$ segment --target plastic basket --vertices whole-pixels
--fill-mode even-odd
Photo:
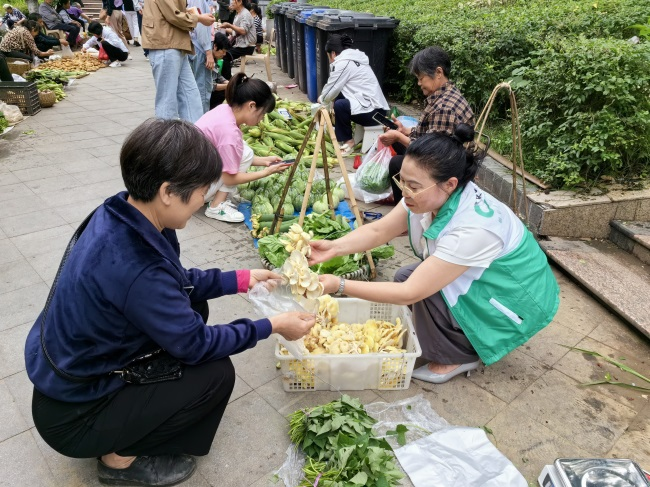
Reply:
[[[284,390],[288,392],[328,390],[334,391],[376,389],[381,390],[401,390],[409,387],[416,358],[421,355],[421,349],[414,328],[408,307],[381,303],[377,303],[351,298],[339,299],[339,321],[349,323],[364,323],[369,319],[376,319],[394,322],[398,316],[408,329],[403,338],[402,348],[406,349],[406,353],[394,353],[346,354],[334,355],[324,354],[309,356],[301,361],[280,353],[279,343],[275,346],[275,357],[280,362]]]
[[[23,115],[34,115],[41,110],[37,87],[35,83],[15,82],[0,82],[0,100],[10,105],[15,105],[19,107]]]

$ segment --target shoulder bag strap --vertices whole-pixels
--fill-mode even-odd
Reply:
[[[50,356],[46,348],[44,336],[44,329],[46,317],[57,285],[58,280],[61,274],[65,264],[72,250],[94,214],[98,210],[95,208],[78,227],[67,246],[56,274],[56,276],[49,292],[43,312],[41,316],[40,331],[41,345],[45,357],[56,374],[62,378],[73,382],[84,383],[95,382],[100,376],[88,377],[80,377],[74,376],[58,368]]]

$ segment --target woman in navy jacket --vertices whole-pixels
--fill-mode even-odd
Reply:
[[[203,206],[203,197],[210,184],[220,178],[221,162],[217,149],[192,125],[184,121],[151,119],[140,126],[126,139],[119,158],[126,190],[106,200],[93,215],[70,254],[55,283],[52,299],[41,325],[42,313],[27,337],[25,355],[27,372],[34,385],[32,410],[35,426],[47,444],[64,455],[77,458],[98,457],[98,478],[103,483],[138,485],[171,485],[187,479],[196,470],[193,455],[207,455],[233,388],[235,375],[229,355],[251,348],[274,332],[292,340],[304,336],[315,322],[311,314],[287,313],[255,321],[242,318],[225,325],[207,326],[207,300],[249,290],[255,283],[279,276],[264,270],[231,271],[184,269],[179,260],[180,250],[175,230],[185,227],[192,214]],[[126,384],[116,373],[134,359],[161,348],[186,365],[181,379],[146,385]],[[83,383],[67,379],[66,375],[96,379]]]

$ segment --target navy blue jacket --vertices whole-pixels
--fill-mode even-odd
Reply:
[[[214,360],[246,350],[271,334],[271,322],[267,319],[253,321],[242,318],[225,325],[206,326],[199,314],[192,310],[190,301],[202,301],[237,292],[236,271],[184,269],[179,261],[180,249],[175,232],[167,229],[160,232],[134,207],[126,201],[128,194],[124,192],[110,198],[98,209],[72,251],[60,277],[47,315],[44,334],[48,353],[59,368],[72,375],[86,377],[106,374],[119,369],[137,357],[162,347],[183,362],[190,365]],[[103,397],[123,387],[125,383],[117,376],[105,376],[91,383],[75,383],[56,376],[43,354],[40,341],[40,315],[28,336],[25,350],[26,370],[37,390],[51,398],[67,402],[83,402]]]

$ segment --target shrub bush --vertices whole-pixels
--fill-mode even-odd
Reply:
[[[431,45],[439,45],[448,51],[453,63],[451,77],[477,113],[482,109],[495,85],[512,77],[513,69],[529,67],[538,56],[533,53],[557,49],[564,38],[569,46],[578,37],[583,48],[589,38],[598,39],[611,46],[609,40],[624,40],[638,32],[632,26],[646,21],[650,7],[650,0],[477,0],[427,0],[408,3],[396,0],[334,0],[327,3],[335,7],[371,12],[377,15],[392,15],[401,20],[391,43],[388,62],[393,74],[383,87],[388,94],[406,102],[421,95],[414,78],[408,71],[408,63],[415,52]],[[549,178],[556,184],[573,185],[587,178],[594,178],[604,169],[621,174],[643,168],[648,156],[647,145],[629,145],[639,143],[641,138],[624,136],[630,143],[613,143],[621,137],[621,126],[601,127],[600,134],[612,133],[606,142],[599,138],[608,148],[607,155],[601,153],[597,162],[592,158],[585,158],[588,151],[576,150],[582,156],[569,164],[565,151],[580,141],[585,145],[584,133],[571,124],[559,126],[549,120],[549,131],[553,128],[564,134],[564,148],[558,142],[546,147],[527,143],[525,160],[534,159],[534,172],[542,178]],[[523,131],[538,144],[543,139],[536,135],[537,125],[526,125],[537,121],[529,116],[522,124]],[[598,125],[621,116],[626,119],[628,112],[619,113],[620,106],[615,103],[616,108],[609,108],[609,118],[601,110]],[[576,80],[557,75],[553,92],[563,92],[565,84]],[[528,91],[520,101],[520,112],[535,98]],[[498,116],[505,117],[505,103],[495,107]],[[609,151],[622,150],[625,145],[625,151],[617,161]],[[581,56],[585,64],[580,73],[588,73],[589,57]],[[621,48],[621,57],[633,56],[634,51]],[[540,162],[547,159],[550,167],[546,171]],[[637,89],[628,91],[633,97],[642,93]],[[603,56],[610,51],[596,49]],[[633,123],[639,122],[642,115],[637,115]],[[631,161],[636,153],[638,163]],[[534,84],[531,78],[530,91]]]
[[[544,179],[558,186],[573,186],[582,182],[597,179],[602,175],[622,177],[646,174],[650,168],[650,44],[632,44],[626,41],[611,39],[591,39],[579,38],[551,41],[546,47],[533,53],[533,57],[521,62],[523,66],[515,70],[513,84],[520,96],[523,133],[522,139],[528,168]]]

